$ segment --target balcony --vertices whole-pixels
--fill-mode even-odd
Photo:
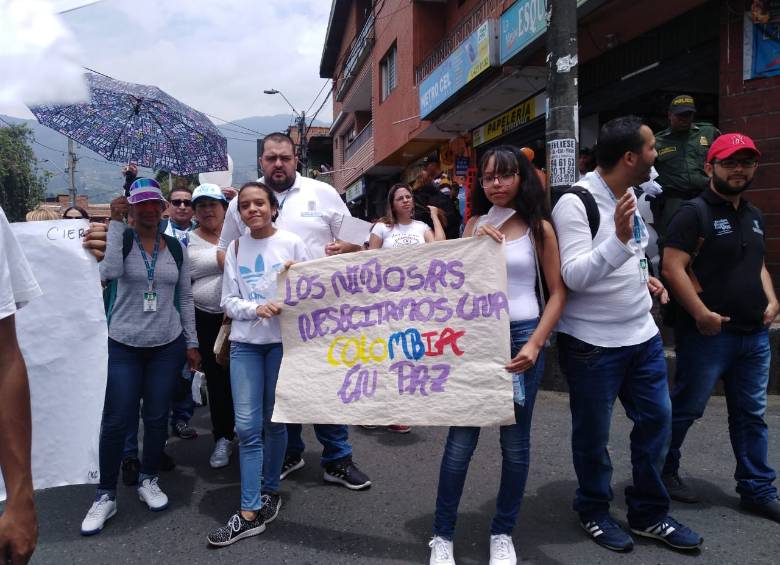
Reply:
[[[373,123],[371,120],[363,129],[359,134],[346,145],[344,152],[344,162],[347,163],[368,141],[372,139],[373,133]]]
[[[355,38],[341,73],[341,78],[338,82],[336,89],[335,97],[336,101],[342,101],[355,79],[362,65],[370,54],[374,41],[374,16],[372,13],[366,21],[361,31]]]
[[[415,84],[419,84],[435,69],[466,39],[484,22],[500,10],[505,0],[484,0],[453,27],[423,61],[415,69]]]

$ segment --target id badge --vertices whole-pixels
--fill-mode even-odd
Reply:
[[[143,301],[143,312],[157,312],[157,292],[144,292]]]
[[[643,283],[647,283],[649,278],[648,259],[646,258],[639,259],[640,281]]]

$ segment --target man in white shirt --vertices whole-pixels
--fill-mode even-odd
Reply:
[[[599,226],[592,238],[583,196],[564,194],[552,212],[559,239],[562,276],[569,290],[568,301],[558,326],[560,363],[569,383],[572,418],[572,452],[579,485],[573,505],[583,527],[596,543],[614,551],[630,551],[634,542],[609,514],[612,466],[607,450],[613,403],[619,398],[634,425],[631,435],[632,484],[626,488],[629,527],[635,534],[660,540],[677,549],[698,549],[703,538],[668,515],[670,499],[661,477],[663,462],[669,447],[671,434],[671,408],[662,340],[650,312],[653,293],[665,301],[669,299],[660,281],[650,276],[644,252],[648,239],[647,229],[638,213],[632,187],[647,181],[656,156],[654,134],[638,117],[630,116],[612,120],[602,127],[598,142],[598,167],[576,184],[585,188],[598,206]]]
[[[15,237],[12,233],[4,212],[0,207],[0,468],[3,474],[7,496],[6,504],[0,519],[0,563],[27,563],[36,545],[38,527],[33,499],[31,463],[31,422],[30,399],[26,368],[17,340],[15,329],[15,312],[27,302],[40,295],[41,291]]]
[[[271,133],[262,140],[260,164],[264,176],[258,180],[275,191],[279,204],[278,216],[275,221],[275,227],[295,233],[303,240],[312,259],[362,249],[357,246],[336,239],[343,217],[351,214],[337,191],[330,185],[304,177],[296,172],[297,164],[293,141],[284,133]],[[369,478],[352,462],[352,449],[348,439],[347,425],[314,424],[316,437],[323,445],[321,464],[324,468],[324,480],[340,484],[352,490],[363,490],[371,485]],[[305,466],[302,456],[305,447],[301,435],[303,427],[299,424],[288,424],[288,441],[287,452],[281,474],[282,479],[292,472]],[[218,245],[223,257],[229,243],[244,234],[246,229],[238,210],[238,198],[234,198],[229,204]]]

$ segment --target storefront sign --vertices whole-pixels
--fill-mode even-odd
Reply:
[[[546,93],[542,92],[522,102],[500,115],[472,131],[473,146],[476,147],[491,141],[518,129],[533,120],[544,114],[545,107]]]
[[[518,0],[500,16],[500,23],[499,60],[502,64],[510,58],[521,51],[546,31],[547,25],[547,9],[546,0]],[[578,8],[589,0],[576,0]]]
[[[494,33],[495,21],[486,21],[460,45],[453,52],[447,59],[419,84],[419,95],[420,117],[424,118],[449,98],[492,65],[496,64]]]
[[[345,192],[345,197],[347,202],[351,202],[358,199],[365,195],[365,178],[361,177],[347,188]]]

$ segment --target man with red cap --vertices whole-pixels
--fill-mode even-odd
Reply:
[[[751,138],[741,134],[724,134],[715,140],[707,154],[705,171],[710,180],[709,188],[700,196],[682,204],[670,222],[663,249],[662,273],[676,301],[675,332],[677,363],[672,399],[672,440],[662,476],[672,499],[690,503],[699,501],[697,495],[680,479],[679,472],[682,445],[689,427],[702,415],[716,382],[723,378],[729,416],[729,430],[736,461],[735,477],[742,508],[780,523],[780,502],[774,482],[777,473],[768,464],[767,424],[764,420],[771,353],[767,329],[780,310],[771,279],[765,265],[765,225],[761,211],[747,201],[742,194],[751,185],[761,155]]]

